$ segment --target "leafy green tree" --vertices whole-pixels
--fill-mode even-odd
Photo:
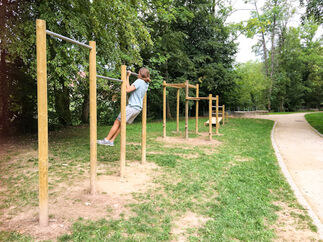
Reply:
[[[227,103],[231,106],[241,109],[252,109],[257,110],[266,108],[266,91],[269,85],[269,81],[264,72],[263,71],[263,63],[257,62],[252,62],[250,61],[246,63],[240,64],[236,67],[236,78],[234,79],[236,86],[234,90],[231,95],[234,96],[234,103]]]

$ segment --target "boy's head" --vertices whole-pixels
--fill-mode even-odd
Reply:
[[[150,78],[150,74],[148,69],[144,67],[140,68],[140,69],[138,73],[138,78],[139,78],[145,81],[145,82],[149,82],[147,83],[151,82]]]

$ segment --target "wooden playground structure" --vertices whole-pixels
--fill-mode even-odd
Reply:
[[[89,77],[90,121],[90,193],[95,196],[96,192],[97,166],[97,126],[96,79],[100,78],[112,81],[121,82],[121,124],[120,147],[120,176],[123,177],[125,172],[126,154],[126,83],[130,75],[138,76],[138,74],[128,71],[128,75],[125,64],[121,66],[121,79],[114,78],[98,75],[96,71],[96,41],[89,41],[89,45],[80,42],[50,31],[46,29],[46,21],[38,19],[36,22],[36,41],[37,63],[37,79],[38,125],[38,144],[39,188],[39,222],[40,226],[48,226],[49,217],[48,214],[48,108],[47,85],[47,80],[46,39],[47,35],[76,44],[89,49]],[[146,94],[143,101],[142,118],[142,137],[141,150],[142,152],[141,163],[146,162],[146,130],[147,96]]]
[[[113,78],[97,74],[96,65],[96,41],[89,41],[89,45],[80,42],[50,31],[46,29],[46,21],[38,19],[36,22],[36,42],[37,64],[37,88],[38,122],[38,158],[39,180],[39,222],[40,226],[48,226],[49,219],[48,206],[48,108],[47,85],[47,60],[46,41],[47,35],[76,44],[85,48],[89,49],[89,88],[90,110],[90,194],[96,195],[97,165],[97,96],[96,79],[100,78],[121,83],[121,124],[120,147],[120,177],[124,177],[126,158],[126,101],[127,97],[126,90],[126,84],[129,80],[130,75],[138,76],[138,74],[128,71],[125,65],[121,65],[121,79]],[[215,107],[216,123],[216,134],[218,134],[219,124],[218,109],[219,111],[219,98],[217,94],[214,98],[210,93],[208,97],[199,97],[199,84],[191,85],[188,80],[184,83],[166,83],[164,80],[163,85],[163,137],[166,138],[166,87],[177,88],[177,126],[176,130],[179,131],[179,111],[180,89],[185,88],[185,138],[188,139],[188,102],[191,100],[196,102],[195,132],[198,133],[199,100],[209,100],[209,120],[212,120],[212,108]],[[146,163],[146,131],[147,109],[147,93],[143,99],[142,119],[141,152],[141,163]],[[189,88],[196,88],[196,97],[189,97]],[[212,125],[209,125],[209,140],[212,140]],[[224,118],[224,104],[222,108],[223,113],[222,117]],[[216,105],[212,106],[214,101],[216,101]]]
[[[176,115],[176,131],[179,132],[179,113],[180,91],[183,88],[185,88],[185,139],[188,139],[189,135],[188,134],[188,109],[189,111],[188,102],[191,100],[196,102],[195,109],[196,107],[195,118],[195,133],[198,134],[198,129],[199,107],[199,101],[204,100],[209,100],[209,120],[204,124],[209,124],[211,119],[211,125],[209,125],[209,140],[212,141],[212,124],[216,124],[216,134],[218,134],[221,119],[223,125],[224,123],[225,109],[225,105],[219,106],[219,97],[217,94],[214,98],[210,93],[208,97],[199,97],[199,84],[194,85],[190,84],[188,80],[184,83],[166,83],[166,81],[163,82],[163,138],[166,138],[167,134],[166,133],[166,88],[169,87],[173,88],[177,88],[177,103],[176,108],[177,106]],[[189,97],[189,88],[196,89],[196,97]],[[219,110],[220,106],[222,109],[222,117],[219,117]],[[213,106],[213,101],[215,101],[217,105]],[[212,109],[215,108],[215,111]],[[215,114],[215,117],[212,115]]]

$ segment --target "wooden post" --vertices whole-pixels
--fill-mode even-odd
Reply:
[[[143,103],[142,116],[142,142],[141,146],[142,156],[141,162],[143,165],[146,161],[146,127],[147,109],[147,92],[144,97]]]
[[[224,126],[225,122],[225,106],[223,103],[222,110],[222,123]]]
[[[185,97],[186,95],[185,102],[185,139],[188,139],[188,99],[187,99],[189,91],[189,87],[188,84],[189,84],[188,80],[186,80],[185,91]]]
[[[166,138],[166,81],[163,81],[163,138]]]
[[[219,111],[219,97],[220,96],[216,95],[216,134],[218,134],[219,128],[218,111]]]
[[[209,94],[209,140],[212,141],[212,124],[213,126],[212,121],[212,94]]]
[[[48,121],[47,98],[47,74],[46,51],[46,21],[37,19],[36,22],[36,34],[37,68],[37,91],[38,113],[38,149],[39,183],[39,222],[42,227],[48,226]]]
[[[196,104],[196,116],[195,129],[195,133],[198,134],[198,125],[199,109],[199,102],[197,99]],[[198,99],[199,95],[199,84],[196,84],[196,96]]]
[[[89,44],[92,48],[90,51],[89,68],[90,83],[89,87],[90,91],[90,191],[92,195],[95,195],[96,191],[96,180],[97,158],[97,116],[96,93],[96,42],[94,41],[90,41]]]
[[[180,94],[180,88],[178,88],[177,91],[177,106],[176,121],[176,131],[179,132],[179,110]]]
[[[121,87],[121,130],[120,149],[120,174],[121,178],[124,177],[125,166],[126,156],[126,65],[122,65],[121,68],[121,80],[123,81]]]

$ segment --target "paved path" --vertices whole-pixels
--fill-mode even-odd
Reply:
[[[269,119],[273,120],[277,122],[274,132],[274,137],[280,153],[287,168],[294,182],[322,224],[323,224],[323,138],[316,133],[305,120],[304,113],[295,113],[297,114],[274,115],[257,115],[256,118]]]

